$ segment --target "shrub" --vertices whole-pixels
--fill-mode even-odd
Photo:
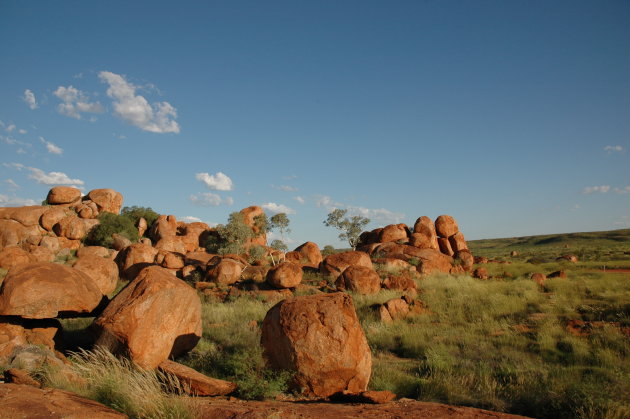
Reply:
[[[144,218],[147,223],[147,226],[150,227],[158,218],[160,214],[157,213],[149,207],[130,206],[132,207],[123,207],[121,211],[121,215],[129,218],[132,222],[134,226],[137,226],[140,218]]]
[[[112,235],[116,233],[125,237],[135,243],[138,239],[138,231],[131,219],[126,216],[105,212],[98,215],[99,224],[90,231],[85,239],[85,244],[90,245],[101,246],[111,248],[113,241]]]

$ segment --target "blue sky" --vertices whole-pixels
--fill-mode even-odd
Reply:
[[[397,221],[412,224],[418,216],[454,215],[467,239],[629,228],[630,220],[630,3],[626,1],[323,1],[311,2],[19,1],[2,0],[0,10],[0,207],[40,202],[55,184],[73,184],[86,190],[107,187],[123,192],[126,205],[149,206],[159,212],[214,223],[225,222],[229,213],[250,205],[264,205],[270,215],[285,209],[291,220],[290,248],[307,240],[339,246],[338,232],[321,224],[330,210],[337,207],[372,218],[370,229]]]

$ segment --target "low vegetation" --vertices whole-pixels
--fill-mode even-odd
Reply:
[[[99,224],[89,232],[85,239],[85,244],[95,246],[101,246],[111,248],[114,241],[111,234],[118,234],[125,237],[135,243],[139,238],[138,231],[131,218],[123,215],[119,215],[107,212],[103,212],[98,216]]]

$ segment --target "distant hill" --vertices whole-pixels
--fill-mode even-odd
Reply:
[[[578,253],[582,254],[592,252],[619,252],[630,251],[630,229],[621,229],[619,230],[542,235],[506,238],[475,240],[468,241],[468,246],[474,255],[493,257],[508,254],[513,251],[530,254],[543,253]]]

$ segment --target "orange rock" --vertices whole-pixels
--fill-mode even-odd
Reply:
[[[465,272],[469,272],[472,270],[474,263],[474,258],[470,251],[466,250],[462,250],[455,253],[455,262],[459,262],[459,266],[461,266]]]
[[[139,237],[142,237],[147,230],[148,228],[147,222],[145,218],[141,217],[138,221],[137,225],[138,233]]]
[[[80,240],[84,238],[87,232],[85,223],[80,219],[75,216],[66,216],[53,226],[53,230],[57,236],[66,238],[72,240]]]
[[[266,360],[272,369],[295,371],[294,386],[308,395],[327,397],[337,392],[347,390],[353,392],[365,391],[370,378],[372,361],[369,346],[355,312],[351,297],[343,292],[308,296],[302,296],[282,301],[269,310],[263,322],[261,342]]]
[[[283,262],[272,268],[268,272],[266,276],[266,280],[268,284],[276,288],[293,288],[302,282],[303,272],[301,266],[291,262]]]
[[[448,256],[453,256],[455,252],[453,250],[451,246],[450,241],[446,238],[439,237],[438,239],[438,243],[440,252]]]
[[[162,266],[169,269],[181,269],[185,266],[184,263],[184,257],[182,254],[167,252],[166,253],[162,262],[161,265]]]
[[[542,286],[547,278],[546,275],[545,275],[541,273],[535,273],[531,275],[531,280],[535,281],[537,284]]]
[[[41,389],[32,386],[21,384],[5,384],[0,387],[0,404],[2,408],[2,416],[9,418],[84,418],[117,419],[128,417],[95,401],[84,398],[72,392],[49,388]]]
[[[408,242],[409,237],[410,233],[408,228],[406,225],[401,223],[402,224],[395,224],[389,225],[385,227],[380,231],[378,239],[379,242]]]
[[[95,319],[93,326],[97,336],[96,344],[104,347],[114,353],[125,353],[135,362],[143,368],[152,369],[170,357],[176,357],[194,348],[201,336],[202,329],[201,314],[201,302],[195,290],[184,282],[178,279],[162,268],[155,266],[147,267],[113,299],[100,316]]]
[[[16,368],[11,368],[4,371],[4,377],[5,383],[22,384],[39,388],[41,387],[41,383],[40,383],[30,376],[28,372],[24,370]]]
[[[18,222],[13,220],[0,220],[0,248],[12,246],[17,246],[23,243],[29,235],[29,229]]]
[[[49,250],[53,253],[55,253],[60,250],[61,247],[59,241],[57,237],[47,236],[43,237],[40,242],[40,246]]]
[[[262,234],[258,227],[255,224],[255,218],[265,214],[262,208],[258,206],[251,206],[241,210],[240,213],[244,215],[244,223],[250,227],[254,233],[255,237],[251,238],[246,242],[245,247],[247,248],[251,246],[256,245],[266,246],[267,244],[266,234]]]
[[[170,236],[166,237],[162,237],[155,245],[156,249],[184,254],[186,253],[186,247],[182,240],[182,238],[178,236]]]
[[[65,186],[56,186],[51,189],[48,194],[46,199],[47,203],[52,205],[61,204],[70,204],[81,199],[81,191],[77,188]]]
[[[107,248],[100,246],[86,246],[77,250],[76,257],[80,258],[88,256],[95,256],[105,258],[109,258],[110,254]]]
[[[55,258],[55,254],[51,250],[46,247],[37,246],[30,250],[30,254],[35,262],[52,262]]]
[[[362,266],[373,269],[373,266],[369,255],[363,252],[355,251],[348,251],[333,254],[326,257],[320,265],[320,272],[325,275],[329,275],[336,279],[340,276],[343,271],[348,267],[353,265]]]
[[[563,270],[558,270],[560,271],[555,271],[548,275],[547,277],[550,278],[557,278],[566,279],[567,277],[567,275],[565,271]]]
[[[38,320],[32,320],[22,319],[15,317],[4,317],[0,316],[0,365],[8,365],[9,358],[17,347],[28,345],[42,345],[54,350],[55,345],[54,338],[62,326],[57,320],[50,319]]]
[[[387,309],[390,315],[393,320],[405,318],[409,313],[409,305],[404,299],[400,298],[395,298],[389,300],[383,304]]]
[[[55,207],[51,207],[45,212],[44,212],[40,218],[40,225],[47,231],[53,231],[53,226],[63,219],[71,214],[68,210],[64,208]]]
[[[198,266],[205,267],[212,258],[216,256],[216,255],[205,252],[186,252],[185,264],[188,265]]]
[[[209,281],[224,285],[230,285],[239,281],[244,267],[242,263],[230,258],[224,258],[218,263],[212,265],[212,260],[209,262],[206,279]]]
[[[436,219],[435,224],[435,228],[438,236],[443,238],[447,238],[455,234],[459,231],[457,223],[454,218],[448,215],[441,215]]]
[[[177,230],[177,221],[175,215],[160,215],[150,228],[150,237],[156,242],[163,238],[172,237],[176,236]]]
[[[61,317],[69,317],[92,312],[101,301],[102,295],[92,279],[82,272],[72,268],[55,263],[41,262],[35,262],[14,267],[7,274],[0,289],[0,315],[9,315],[20,316],[24,318],[39,319]]]
[[[116,263],[118,264],[120,275],[124,278],[130,280],[134,279],[142,269],[155,263],[155,258],[158,252],[158,250],[150,246],[139,243],[135,243],[120,251],[116,259]]]
[[[426,216],[420,216],[416,221],[414,225],[413,232],[414,235],[419,234],[417,235],[423,236],[423,240],[416,236],[416,241],[420,243],[421,242],[425,245],[421,248],[429,248],[438,249],[437,239],[437,235],[434,224],[430,218]],[[413,245],[413,243],[409,243]]]
[[[123,200],[122,194],[111,189],[96,189],[91,191],[87,194],[87,198],[92,201],[97,205],[99,212],[110,212],[115,214],[119,214],[122,206]]]
[[[480,267],[478,268],[476,268],[473,272],[473,277],[479,279],[485,280],[489,279],[489,274],[486,268]]]
[[[191,252],[203,246],[207,238],[208,232],[212,230],[210,228],[207,224],[200,222],[193,222],[195,223],[184,224],[182,231],[181,240],[184,244],[187,252]]]
[[[380,228],[378,228],[371,231],[366,231],[362,233],[359,237],[358,247],[361,247],[377,243],[379,242],[379,238],[380,232],[384,229]]]
[[[299,261],[302,265],[314,268],[318,268],[323,259],[321,252],[317,244],[312,242],[307,242],[295,248],[294,252],[297,252],[299,255]]]
[[[362,266],[356,266],[352,265],[345,269],[340,277],[337,279],[336,284],[338,290],[350,290],[363,295],[377,294],[381,288],[381,280],[378,274],[373,269]]]
[[[461,232],[459,232],[448,238],[449,242],[454,253],[460,252],[461,251],[468,250],[468,249],[464,236]]]
[[[86,274],[92,279],[103,295],[110,295],[116,288],[117,282],[119,278],[119,272],[118,267],[115,262],[109,259],[98,256],[90,255],[85,255],[81,257],[74,263],[73,268],[74,268]]]
[[[391,274],[386,277],[382,282],[382,286],[384,289],[404,291],[404,292],[415,295],[417,292],[417,285],[409,271],[403,271],[396,274]]]
[[[157,366],[161,371],[174,376],[178,379],[188,393],[197,396],[221,396],[229,394],[235,391],[238,386],[234,383],[209,377],[196,371],[193,369],[178,363],[169,360],[165,360]]]
[[[112,248],[118,251],[120,251],[129,246],[132,244],[131,240],[125,236],[121,235],[122,234],[113,233],[111,237],[112,237]]]
[[[34,257],[30,254],[21,248],[16,246],[10,246],[0,250],[0,268],[8,270],[15,266],[23,264],[27,264],[34,261]]]
[[[4,208],[2,212],[0,212],[0,219],[12,220],[16,221],[26,227],[39,226],[40,217],[51,208],[47,206],[25,206],[23,207],[18,207]]]

